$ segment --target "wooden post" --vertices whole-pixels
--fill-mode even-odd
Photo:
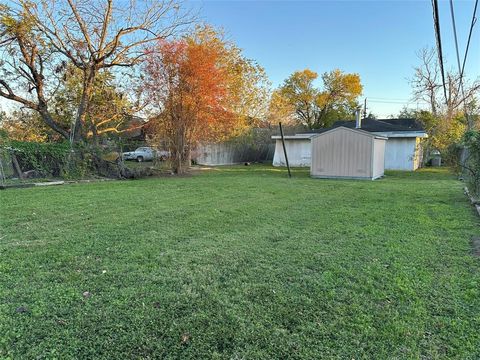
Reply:
[[[282,125],[280,121],[279,124],[279,125],[281,136],[283,148],[285,158],[288,171],[289,178],[291,178],[291,173],[289,164],[288,159],[285,143],[284,139],[284,135]]]
[[[11,157],[14,168],[18,175],[20,179],[24,179],[23,171],[21,169],[19,165],[18,161],[14,152],[12,150],[11,152]]]

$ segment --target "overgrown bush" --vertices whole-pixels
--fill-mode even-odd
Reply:
[[[33,171],[32,177],[59,177],[67,179],[75,179],[84,178],[96,173],[97,158],[101,158],[101,154],[97,154],[98,151],[86,146],[77,146],[73,149],[68,142],[58,143],[45,143],[27,142],[12,140],[6,140],[0,145],[4,153],[9,154],[11,159],[15,158],[22,173],[29,171]]]
[[[77,148],[69,150],[65,155],[63,167],[61,176],[66,179],[79,179],[84,178],[90,176],[93,172],[93,165],[92,156],[84,149],[78,146]]]
[[[6,150],[10,151],[12,155],[15,155],[21,170],[24,171],[33,170],[41,176],[49,177],[48,176],[58,177],[62,175],[62,171],[66,164],[67,156],[70,149],[68,143],[40,143],[15,141],[13,140],[6,144]]]
[[[456,142],[449,145],[441,151],[442,162],[449,167],[456,173],[458,174],[462,173],[461,159],[464,146],[461,142]]]
[[[461,167],[463,168],[466,179],[471,191],[477,196],[480,196],[480,131],[472,131],[474,130],[466,132],[462,140],[464,148],[461,160]]]
[[[29,172],[28,177],[60,177],[66,179],[80,179],[95,176],[114,178],[139,178],[152,175],[151,169],[135,168],[131,169],[125,166],[119,155],[118,144],[110,146],[97,146],[90,144],[79,144],[72,148],[68,142],[60,143],[42,143],[15,141],[2,136],[0,143],[0,158],[2,162],[2,168],[7,177],[14,177],[18,167],[21,173],[17,177]],[[11,165],[8,170],[13,171],[5,171],[7,162]],[[19,166],[12,166],[15,160]]]

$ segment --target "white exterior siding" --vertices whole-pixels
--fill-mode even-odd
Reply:
[[[310,170],[311,177],[328,178],[376,179],[384,175],[384,155],[386,138],[376,136],[361,130],[350,129],[345,127],[338,127],[318,135],[312,138],[312,164]]]
[[[392,137],[387,140],[385,154],[385,169],[392,170],[403,170],[412,171],[417,169],[421,162],[421,155],[420,146],[420,142],[418,138],[394,138]]]
[[[290,166],[295,167],[309,167],[311,163],[311,142],[309,138],[304,139],[285,139],[285,145]],[[277,139],[276,142],[275,152],[273,160],[273,166],[286,166],[285,158],[281,139]]]
[[[383,176],[384,175],[385,163],[385,153],[386,143],[388,143],[388,139],[387,141],[380,139],[375,139],[374,141],[373,160],[373,179],[375,179]]]

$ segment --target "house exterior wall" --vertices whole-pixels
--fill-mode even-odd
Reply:
[[[403,170],[412,171],[417,169],[420,165],[422,160],[421,157],[421,144],[419,138],[395,138],[393,137],[388,139],[385,152],[385,169],[390,170]]]
[[[386,142],[388,141],[381,139],[374,139],[373,161],[373,165],[372,178],[374,179],[382,177],[384,175],[385,165],[385,152]]]
[[[344,128],[338,128],[333,130],[312,138],[312,151],[311,176],[316,177],[349,178],[364,178],[369,179],[373,178],[373,163],[374,137],[352,130]]]
[[[295,167],[309,167],[311,162],[311,141],[308,137],[308,139],[285,139],[285,145],[290,166]],[[276,142],[275,151],[273,161],[273,166],[286,166],[286,163],[281,139],[277,139]]]

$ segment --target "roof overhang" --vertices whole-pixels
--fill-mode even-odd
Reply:
[[[428,138],[428,134],[423,131],[400,131],[378,132],[374,132],[366,131],[362,129],[353,129],[341,126],[339,127],[330,129],[326,131],[319,133],[303,133],[292,135],[285,135],[284,138],[286,140],[308,140],[314,137],[319,136],[336,129],[341,128],[347,129],[364,133],[375,137],[384,139],[393,138]],[[276,140],[281,140],[281,135],[275,135],[270,138]]]
[[[373,134],[389,138],[428,138],[428,134],[426,132],[422,131],[393,131],[389,132],[372,132]]]
[[[312,137],[317,134],[298,134],[294,135],[288,135],[284,136],[284,139],[287,140],[308,140],[312,138]],[[271,136],[271,138],[275,140],[280,140],[282,137],[278,135]]]

